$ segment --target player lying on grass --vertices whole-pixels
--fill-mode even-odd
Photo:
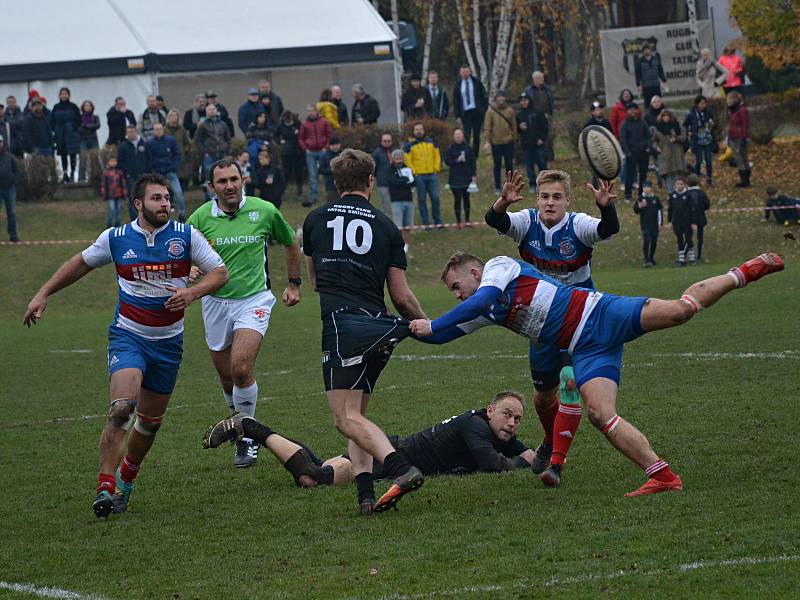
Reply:
[[[228,272],[222,260],[197,229],[170,220],[170,194],[167,180],[157,174],[144,174],[137,180],[134,190],[134,204],[139,214],[136,220],[126,225],[104,231],[92,245],[63,264],[30,301],[23,322],[29,327],[43,316],[49,296],[74,283],[96,268],[113,262],[117,273],[119,300],[114,318],[108,329],[108,368],[110,381],[111,405],[99,444],[100,474],[92,509],[99,518],[126,511],[135,477],[159,430],[178,375],[183,346],[184,310],[195,300],[218,290],[228,281]],[[187,281],[192,263],[207,273],[203,281],[188,289]],[[127,433],[127,454],[122,458]]]
[[[594,244],[609,239],[621,229],[614,204],[613,182],[599,181],[597,189],[587,183],[602,217],[598,219],[587,214],[568,211],[571,203],[571,181],[568,173],[558,170],[542,170],[535,179],[536,207],[508,212],[509,207],[523,200],[524,180],[520,172],[508,172],[501,196],[489,208],[485,217],[486,223],[516,243],[520,257],[543,273],[564,284],[594,289],[591,273],[591,260]],[[544,431],[544,439],[537,449],[532,469],[546,485],[558,485],[557,470],[547,466],[563,465],[580,423],[582,413],[578,394],[559,395],[559,379],[574,377],[568,354],[554,347],[531,343],[529,353],[530,370],[534,388],[533,403]]]
[[[783,260],[776,254],[763,254],[727,272],[691,285],[678,300],[618,296],[564,285],[546,276],[525,262],[502,256],[493,258],[485,264],[475,256],[459,253],[451,257],[443,270],[442,279],[461,304],[433,321],[418,319],[411,322],[411,333],[429,343],[445,343],[491,324],[502,325],[534,342],[567,349],[573,357],[575,380],[587,409],[590,422],[603,433],[612,445],[644,470],[648,480],[638,489],[625,495],[634,496],[683,489],[681,480],[652,449],[644,435],[616,413],[616,403],[624,344],[649,332],[681,325],[690,320],[697,312],[714,304],[727,293],[784,268]],[[560,483],[561,467],[554,474]]]
[[[419,468],[424,475],[459,474],[478,472],[498,472],[530,467],[535,452],[517,439],[516,434],[524,413],[524,397],[517,392],[508,390],[496,394],[486,409],[472,410],[452,417],[408,437],[389,436],[391,444],[409,463]],[[350,484],[356,478],[351,461],[347,455],[341,455],[321,462],[306,445],[283,437],[267,426],[246,415],[237,414],[210,427],[203,439],[204,448],[214,448],[227,441],[233,442],[248,436],[268,448],[292,475],[297,485],[301,487]],[[373,473],[375,479],[391,479],[391,474],[384,471],[382,463],[373,461]]]

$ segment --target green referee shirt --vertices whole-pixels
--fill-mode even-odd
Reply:
[[[215,297],[233,299],[250,297],[268,289],[267,237],[287,246],[292,246],[295,241],[295,232],[277,208],[271,203],[255,197],[245,196],[233,216],[226,214],[213,199],[199,207],[186,222],[200,231],[223,260],[230,276],[228,283],[215,293]]]

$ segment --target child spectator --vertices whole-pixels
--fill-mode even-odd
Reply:
[[[694,173],[690,173],[686,180],[688,185],[687,195],[691,212],[691,228],[696,235],[697,245],[696,259],[699,263],[702,259],[702,255],[704,238],[703,234],[705,225],[707,224],[706,212],[710,207],[710,200],[706,193],[699,186],[699,176]]]
[[[464,214],[467,227],[472,227],[470,220],[470,201],[468,187],[477,179],[476,172],[476,160],[471,148],[465,141],[463,129],[456,128],[453,133],[453,142],[447,148],[445,152],[445,163],[450,167],[448,183],[454,198],[454,207],[457,223],[457,229],[463,229],[464,225],[461,219],[463,202]]]
[[[237,162],[241,170],[244,187],[245,195],[250,196],[254,195],[255,191],[252,176],[252,166],[250,162],[250,155],[248,151],[244,150],[238,156]]]
[[[128,198],[128,192],[126,178],[124,172],[118,167],[117,156],[109,157],[107,165],[102,174],[100,188],[101,198],[107,202],[108,210],[107,227],[116,227],[120,226],[120,210],[121,204]]]
[[[764,221],[769,221],[770,215],[774,216],[776,222],[788,226],[793,223],[797,224],[800,211],[800,202],[796,199],[790,197],[783,194],[779,194],[779,190],[773,186],[766,188],[767,198],[764,214]]]
[[[654,195],[652,185],[650,181],[643,182],[643,192],[633,207],[635,213],[639,215],[643,243],[644,267],[648,268],[652,267],[656,264],[654,259],[659,233],[663,218],[663,206],[659,198]]]
[[[327,150],[324,152],[319,165],[319,171],[323,176],[325,181],[326,195],[327,202],[334,202],[340,197],[334,183],[332,171],[330,165],[331,161],[341,153],[341,144],[339,139],[335,137],[331,137],[329,141]]]
[[[272,162],[270,153],[266,150],[261,150],[258,155],[258,165],[255,170],[253,181],[256,194],[262,199],[271,202],[279,209],[282,203],[283,196],[285,189],[285,182],[281,171]]]
[[[402,150],[397,149],[391,152],[392,167],[388,175],[388,184],[392,210],[393,222],[401,231],[405,243],[404,249],[407,253],[410,240],[410,229],[413,225],[414,211],[412,187],[414,186],[414,178],[411,168],[404,165],[404,155]]]
[[[686,267],[687,259],[691,264],[695,264],[695,256],[692,238],[692,213],[687,192],[686,181],[683,176],[678,176],[675,182],[675,191],[669,194],[668,219],[677,238],[678,251],[675,267]]]

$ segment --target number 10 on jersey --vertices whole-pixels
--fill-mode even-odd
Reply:
[[[333,240],[332,249],[340,252],[343,248],[343,243],[346,241],[348,248],[353,252],[360,255],[366,254],[371,249],[373,238],[372,228],[368,222],[362,219],[354,219],[349,222],[345,230],[343,216],[339,216],[327,222],[327,228],[333,229]],[[361,232],[361,243],[357,241],[359,229]]]

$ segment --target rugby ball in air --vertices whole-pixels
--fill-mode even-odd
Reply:
[[[623,157],[622,149],[618,141],[611,131],[601,126],[595,125],[589,125],[581,131],[578,141],[579,156],[593,175],[601,179],[610,181],[617,177],[621,169]]]

